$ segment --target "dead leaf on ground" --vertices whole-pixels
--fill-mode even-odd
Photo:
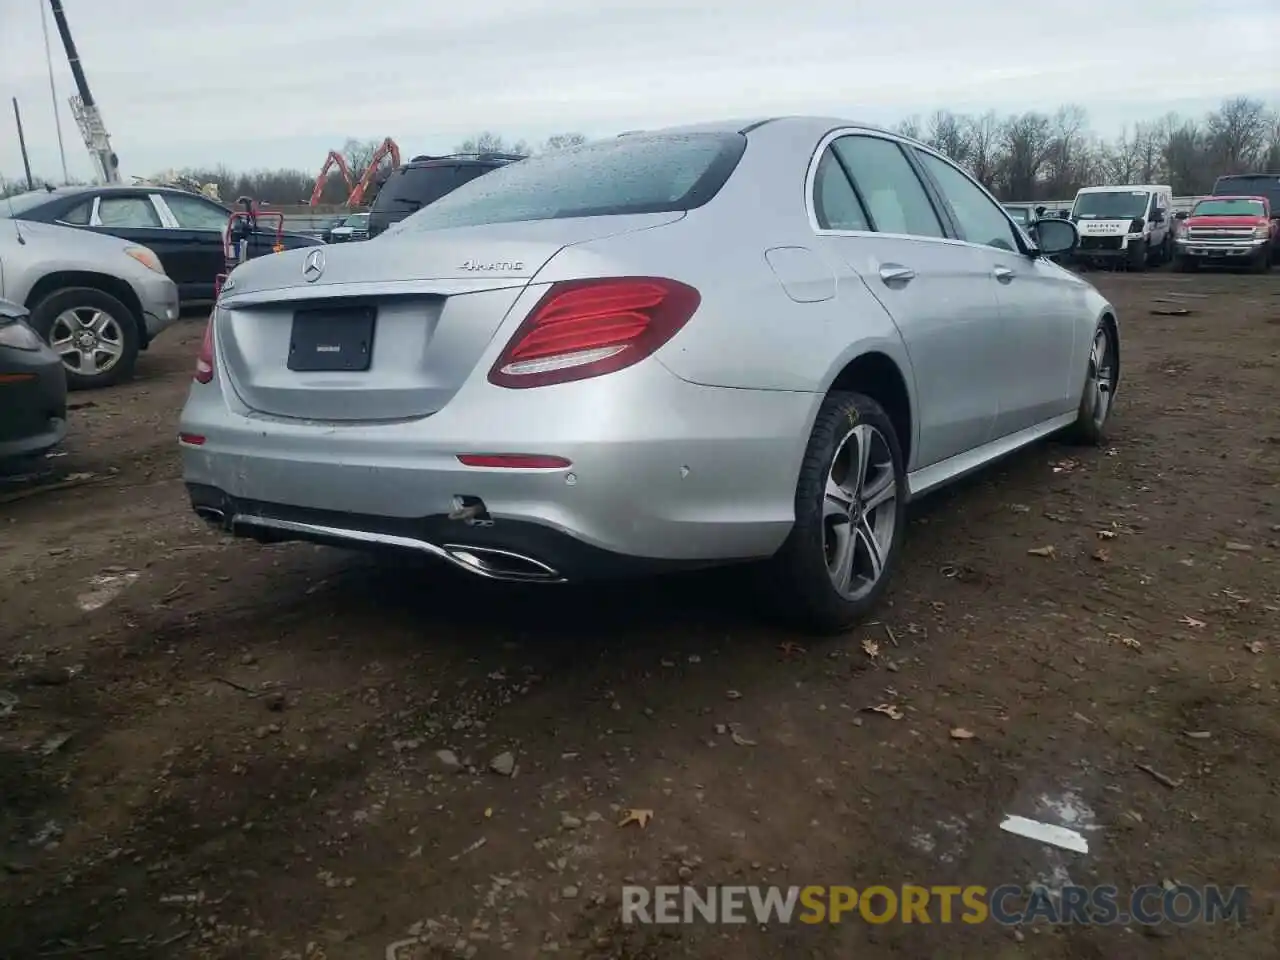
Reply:
[[[867,656],[874,660],[879,656],[880,650],[878,643],[870,638],[863,638],[861,645],[862,649]]]
[[[1056,558],[1057,554],[1056,549],[1053,545],[1048,545],[1042,547],[1032,548],[1027,551],[1029,555],[1050,558]]]
[[[1250,652],[1256,654],[1262,654],[1265,650],[1265,644],[1261,641],[1250,641],[1245,646]]]
[[[865,709],[869,712],[875,712],[885,715],[894,720],[899,720],[903,719],[905,715],[903,711],[895,705],[887,703],[882,703]]]
[[[1127,647],[1137,650],[1140,650],[1142,646],[1139,640],[1132,637],[1121,637],[1120,642]]]
[[[654,817],[654,811],[650,809],[636,808],[623,811],[623,816],[617,826],[624,827],[630,824],[634,823],[643,828],[647,827],[648,822]]]
[[[1206,625],[1205,621],[1194,618],[1188,615],[1184,615],[1179,622],[1189,627],[1197,629],[1205,627]]]
[[[1119,534],[1114,530],[1103,529],[1096,531],[1096,533],[1099,539],[1115,539]]]
[[[778,645],[778,649],[787,657],[796,656],[802,656],[807,652],[805,647],[797,643],[788,641]]]
[[[1110,560],[1111,554],[1107,548],[1103,547],[1104,548],[1099,548],[1092,554],[1092,558],[1096,561],[1101,562],[1106,562]]]
[[[975,734],[971,731],[962,727],[957,727],[950,730],[950,738],[957,740],[969,740],[975,738]]]
[[[738,733],[731,725],[730,730],[731,741],[736,745],[749,747],[756,746],[757,742],[747,738]]]
[[[1054,473],[1068,473],[1074,471],[1079,464],[1078,461],[1070,459],[1063,459],[1052,464]]]
[[[1154,315],[1169,316],[1185,316],[1193,312],[1185,308],[1162,308],[1151,308],[1150,313]]]

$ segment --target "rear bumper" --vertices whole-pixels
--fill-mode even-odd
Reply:
[[[47,352],[7,351],[0,351],[0,459],[37,455],[55,446],[64,439],[67,431],[66,388],[65,372],[60,361]]]
[[[247,535],[292,533],[294,538],[361,546],[398,546],[440,556],[450,545],[511,551],[575,580],[599,569],[647,569],[652,561],[695,564],[770,556],[792,529],[796,478],[818,397],[810,394],[703,387],[680,380],[655,361],[593,380],[528,390],[495,388],[478,373],[437,414],[409,421],[355,424],[318,423],[272,418],[247,410],[218,374],[210,385],[194,385],[179,428],[204,440],[182,445],[185,480],[193,491],[193,506],[223,513],[220,521]],[[468,467],[456,458],[463,453],[515,453],[563,457],[573,464],[563,469]],[[481,503],[487,525],[447,519],[461,504]]]

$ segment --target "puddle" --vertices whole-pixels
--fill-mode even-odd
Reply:
[[[89,612],[98,610],[113,600],[125,589],[137,580],[141,574],[134,572],[123,572],[116,574],[102,574],[90,578],[88,584],[91,589],[77,596],[77,604],[82,611]]]

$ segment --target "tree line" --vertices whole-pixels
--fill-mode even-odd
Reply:
[[[1062,200],[1071,198],[1080,187],[1101,184],[1167,183],[1179,197],[1209,193],[1218,175],[1260,171],[1280,174],[1280,105],[1248,97],[1233,97],[1200,118],[1173,113],[1137,123],[1108,140],[1091,132],[1086,110],[1070,104],[1050,113],[1035,111],[1002,116],[993,111],[975,115],[939,110],[926,117],[912,116],[895,129],[924,142],[968,168],[994,194],[1004,200]],[[236,171],[220,166],[179,172],[189,181],[216,184],[224,201],[245,195],[279,206],[307,203],[319,170]],[[456,145],[455,153],[510,153],[524,155],[553,151],[583,143],[587,139],[580,133],[558,134],[537,145],[486,130]],[[363,177],[380,142],[350,139],[341,151],[354,178]],[[334,205],[344,203],[348,193],[339,173],[332,171],[325,182],[321,202]],[[0,197],[25,190],[25,182],[0,179]]]

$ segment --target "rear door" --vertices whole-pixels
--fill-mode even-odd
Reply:
[[[155,252],[169,273],[175,250],[160,211],[146,190],[113,190],[100,193],[94,200],[89,229],[146,246]]]
[[[921,150],[913,151],[941,195],[964,242],[983,263],[988,277],[992,277],[1000,312],[1000,334],[996,341],[996,361],[989,369],[989,377],[999,390],[999,412],[992,439],[1034,426],[1074,407],[1069,394],[1082,383],[1083,366],[1073,361],[1077,325],[1084,309],[1082,288],[1070,277],[1045,259],[1028,257],[1023,251],[1015,228],[996,201],[966,174],[945,159]]]
[[[912,363],[917,396],[919,435],[911,469],[918,470],[980,446],[990,438],[999,407],[1000,315],[993,274],[981,252],[948,236],[949,229],[899,140],[881,134],[851,133],[832,138],[819,161],[814,188],[814,208],[819,233],[861,277],[898,326]],[[858,319],[850,316],[851,330]]]
[[[173,249],[174,270],[170,273],[179,285],[182,300],[198,300],[213,299],[215,277],[224,270],[225,258],[223,240],[230,212],[219,204],[198,196],[175,193],[156,194],[157,202],[167,214]]]

